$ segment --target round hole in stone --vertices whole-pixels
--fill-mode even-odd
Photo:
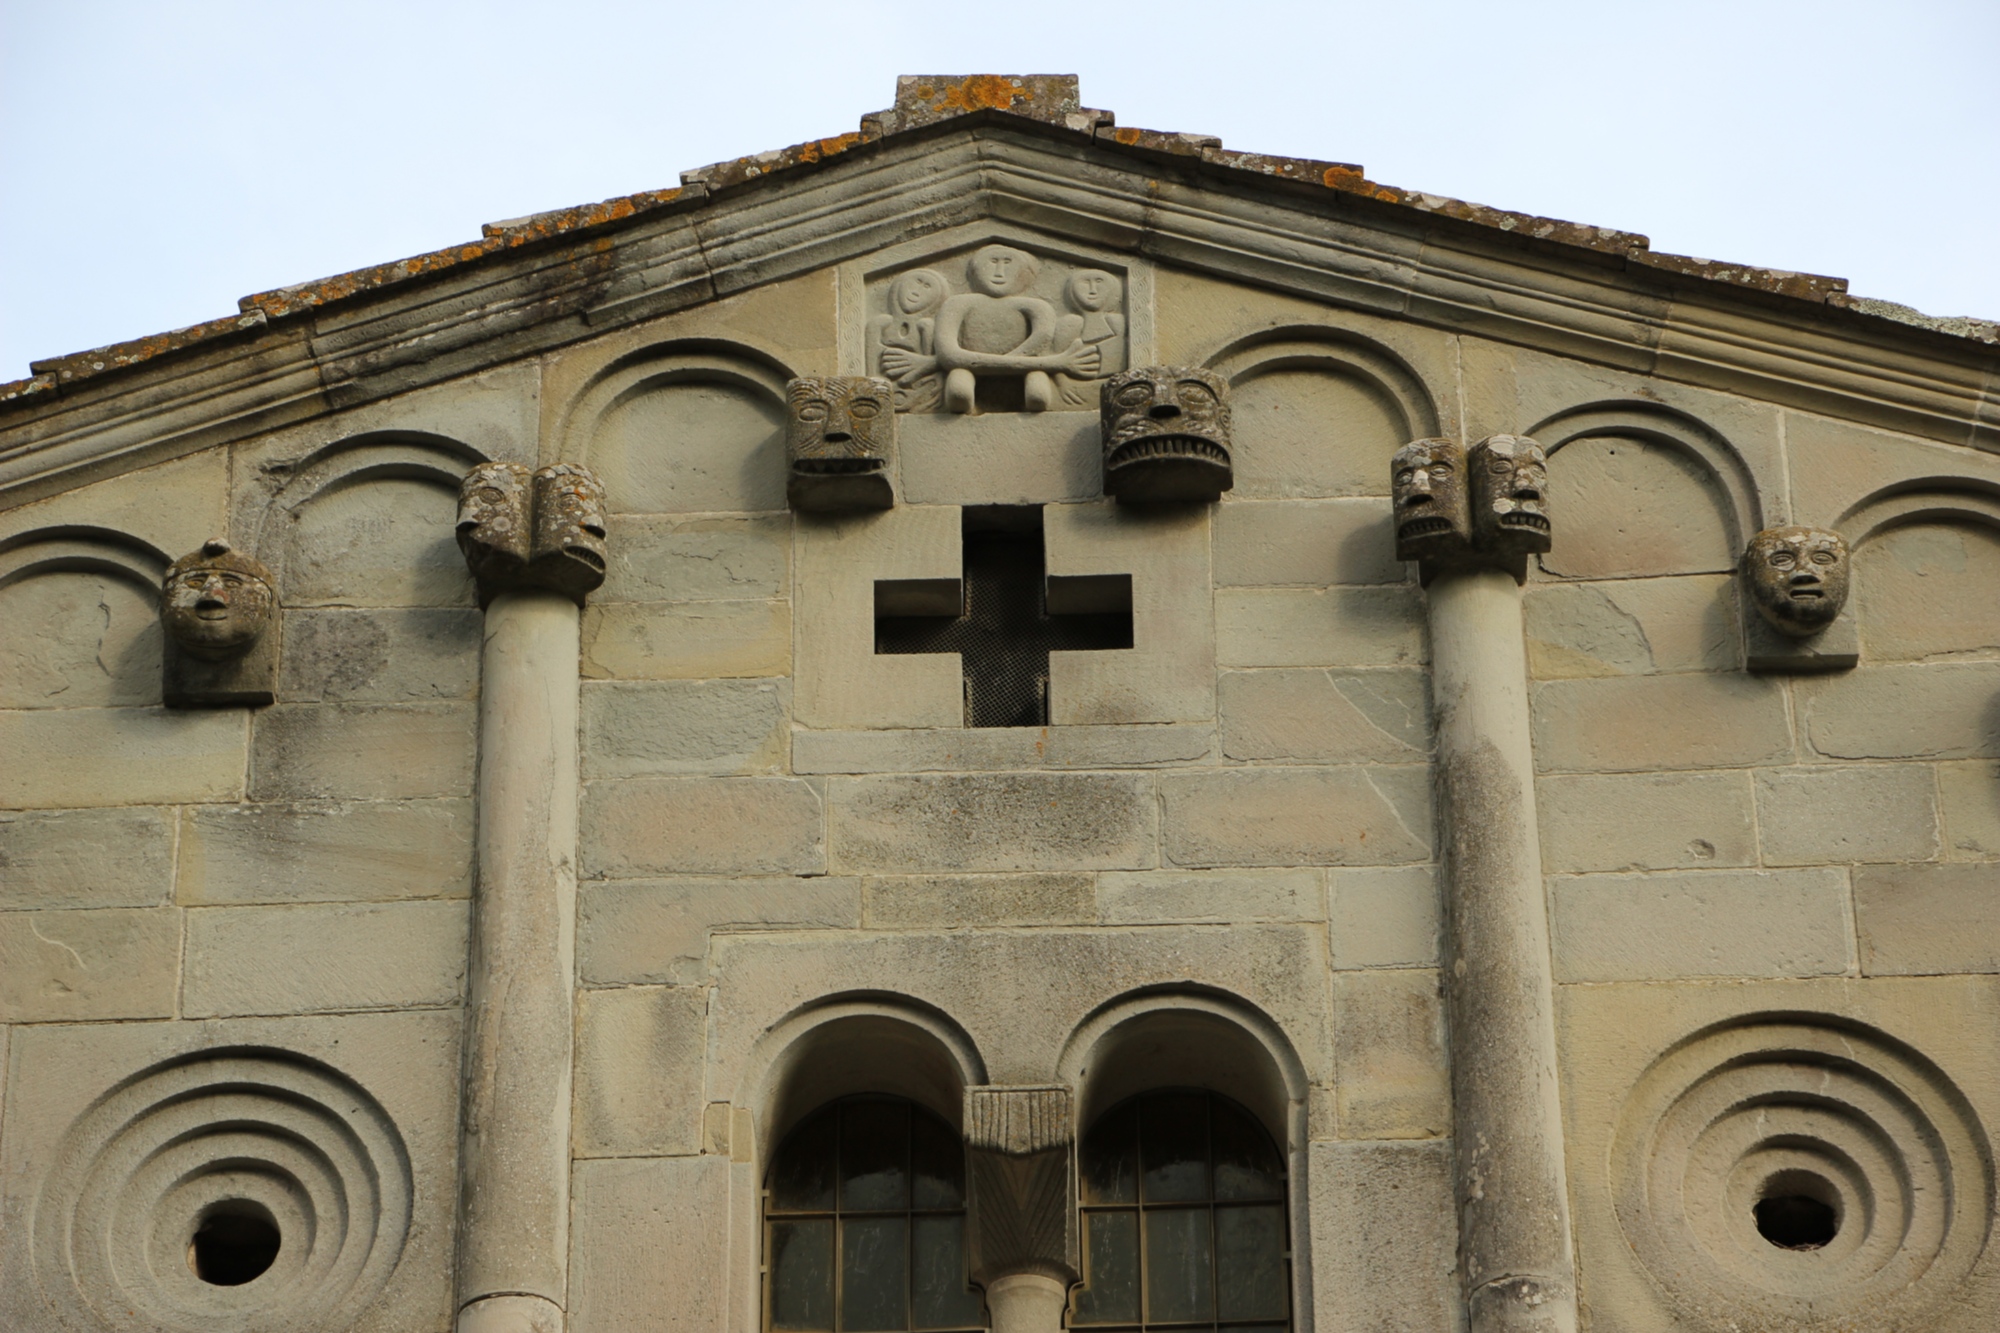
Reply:
[[[1757,1231],[1772,1245],[1786,1250],[1807,1251],[1823,1248],[1837,1236],[1842,1221],[1839,1194],[1825,1178],[1808,1171],[1780,1171],[1767,1180],[1753,1209]]]
[[[251,1282],[269,1269],[280,1251],[282,1236],[274,1218],[265,1206],[250,1200],[234,1199],[212,1205],[203,1211],[189,1244],[188,1263],[197,1277],[210,1285],[235,1286]]]

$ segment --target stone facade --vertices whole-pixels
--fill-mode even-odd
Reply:
[[[359,1329],[374,1333],[762,1333],[777,1326],[774,1161],[839,1098],[901,1098],[963,1140],[965,1266],[998,1333],[1231,1324],[1226,1291],[1205,1319],[1109,1318],[1111,1213],[1090,1166],[1121,1109],[1195,1088],[1275,1145],[1278,1295],[1236,1325],[1312,1333],[1993,1328],[2000,1320],[1995,1178],[2000,1090],[2000,337],[1923,329],[1851,308],[1838,281],[1653,255],[1642,238],[1392,190],[1345,166],[1224,151],[1215,140],[1117,127],[1059,77],[916,79],[858,133],[689,173],[681,189],[492,226],[478,245],[246,300],[241,319],[49,363],[0,393],[0,1322],[27,1331]],[[246,570],[272,594],[258,634],[227,639],[197,577]],[[1772,572],[1778,548],[1839,575],[1839,598]],[[1201,1216],[1232,1236],[1220,1164]]]

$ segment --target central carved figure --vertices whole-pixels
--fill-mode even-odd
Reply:
[[[1083,339],[1081,324],[1067,345],[1052,351],[1059,317],[1049,302],[1027,294],[1039,274],[1039,262],[1025,251],[994,244],[974,252],[966,273],[973,290],[944,300],[935,325],[935,358],[945,371],[944,400],[947,410],[961,414],[973,411],[978,374],[1021,374],[1025,410],[1045,411],[1054,403],[1056,390],[1051,374],[1064,373],[1083,378],[1096,378],[1102,362],[1102,350]]]

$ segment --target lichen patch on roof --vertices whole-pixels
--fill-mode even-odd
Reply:
[[[1076,75],[901,76],[894,107],[862,116],[859,130],[683,172],[679,188],[644,192],[485,225],[477,241],[241,298],[239,314],[124,343],[32,363],[30,378],[0,385],[0,408],[57,393],[64,387],[394,285],[476,262],[532,243],[567,236],[669,209],[701,207],[716,193],[819,164],[868,145],[970,115],[1000,115],[1036,122],[1126,150],[1187,158],[1229,172],[1295,182],[1522,236],[1622,257],[1629,265],[1845,308],[1980,341],[2000,343],[2000,326],[1977,320],[1910,319],[1890,311],[1890,303],[1850,301],[1845,279],[1656,253],[1645,235],[1504,210],[1371,181],[1360,165],[1228,150],[1213,136],[1117,126],[1113,113],[1082,106]]]

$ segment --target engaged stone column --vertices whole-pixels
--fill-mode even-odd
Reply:
[[[1077,1280],[1075,1210],[1071,1205],[1069,1159],[1073,1133],[1069,1091],[1052,1087],[973,1087],[966,1091],[965,1119],[968,1154],[971,1278],[984,1289],[994,1333],[1060,1333],[1069,1287]]]
[[[575,873],[577,835],[580,606],[605,575],[602,488],[585,469],[563,464],[532,474],[518,464],[477,467],[463,484],[457,538],[477,579],[485,617],[481,686],[478,788],[478,857],[461,1132],[461,1188],[457,1288],[459,1333],[560,1333],[565,1324],[569,1200]]]
[[[1449,440],[1423,440],[1399,450],[1392,467],[1399,558],[1419,560],[1428,597],[1440,815],[1445,833],[1448,939],[1445,979],[1452,1054],[1454,1164],[1460,1256],[1471,1333],[1573,1333],[1578,1323],[1556,1066],[1549,933],[1538,843],[1520,589],[1529,555],[1550,548],[1545,456],[1532,440],[1498,435],[1466,452]]]

